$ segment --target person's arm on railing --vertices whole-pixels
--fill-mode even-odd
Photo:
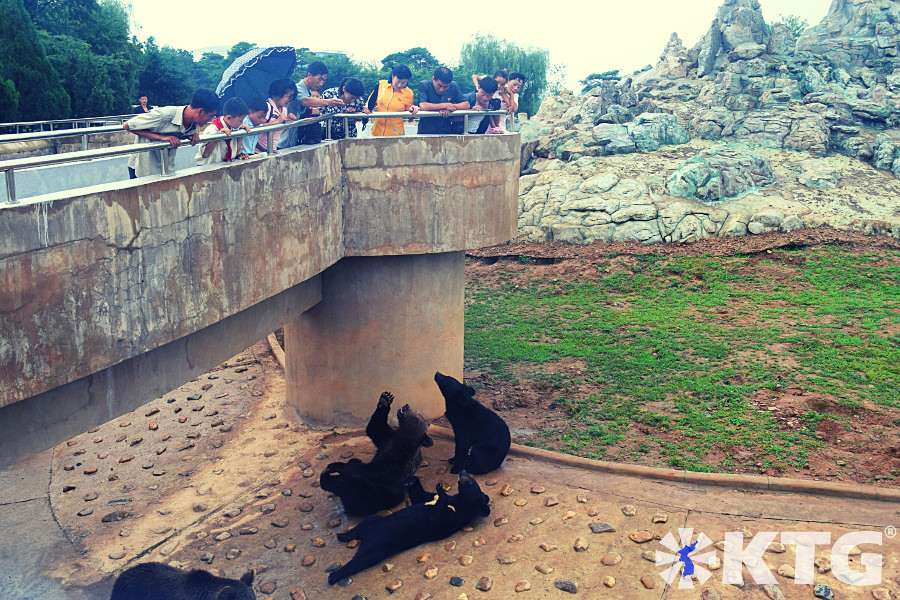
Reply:
[[[173,134],[161,134],[146,130],[131,130],[127,122],[123,123],[123,129],[143,138],[158,141],[165,141],[169,142],[172,148],[178,148],[181,144],[181,139],[177,136]],[[195,131],[190,137],[190,145],[196,145],[199,140],[199,133]]]

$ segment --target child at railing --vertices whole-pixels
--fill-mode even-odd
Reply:
[[[226,101],[223,108],[223,115],[215,118],[204,131],[202,135],[213,135],[221,133],[230,136],[233,130],[241,128],[248,132],[250,128],[242,123],[244,118],[248,116],[248,108],[246,103],[239,98],[234,97]],[[195,159],[198,165],[206,165],[221,162],[229,162],[238,154],[237,149],[240,142],[228,139],[207,142],[198,149]],[[234,150],[231,146],[234,141]]]
[[[483,77],[479,82],[476,90],[464,96],[470,105],[470,110],[490,110],[490,102],[498,88],[498,83],[494,78],[488,77]],[[490,124],[490,118],[483,116],[468,116],[468,134],[485,134]]]
[[[247,102],[248,110],[248,114],[243,123],[250,129],[264,125],[266,121],[267,108],[268,106],[266,100],[261,97],[258,96],[250,98]],[[239,159],[244,159],[256,153],[256,146],[261,134],[243,136],[240,152],[238,156]]]

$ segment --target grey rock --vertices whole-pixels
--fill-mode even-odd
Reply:
[[[578,594],[578,585],[576,580],[572,579],[564,579],[562,580],[557,580],[553,583],[557,589],[573,594]]]

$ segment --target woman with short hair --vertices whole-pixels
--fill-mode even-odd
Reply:
[[[340,82],[339,86],[325,90],[321,94],[322,99],[337,98],[343,100],[344,104],[336,106],[325,106],[319,107],[320,115],[362,112],[364,108],[363,98],[366,88],[360,79],[353,77],[346,77]],[[356,124],[356,119],[347,119],[349,132],[344,132],[344,118],[331,118],[331,139],[337,140],[346,138],[348,134],[352,138],[357,137]]]

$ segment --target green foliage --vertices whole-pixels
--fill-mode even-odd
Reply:
[[[9,97],[18,97],[18,108],[10,120],[38,120],[69,117],[70,111],[70,102],[57,74],[48,60],[31,19],[25,9],[22,0],[0,0],[0,54],[0,81],[12,82],[15,88],[11,94],[6,83],[3,87]],[[10,115],[11,111],[4,110],[5,114]]]
[[[796,15],[790,14],[786,16],[779,15],[781,22],[787,26],[791,31],[795,39],[800,37],[809,26],[809,24],[807,20]]]
[[[214,91],[220,82],[224,72],[232,62],[228,60],[220,54],[213,52],[207,52],[202,55],[201,59],[193,64],[193,79],[197,88],[204,87]]]
[[[165,46],[161,48],[156,45],[155,40],[151,36],[144,47],[142,70],[139,77],[139,90],[149,93],[152,105],[179,105],[188,103],[196,87],[193,82],[194,61],[190,52]]]
[[[595,87],[604,81],[618,81],[620,78],[620,70],[616,69],[617,70],[612,70],[601,73],[593,73],[578,82],[583,85],[582,92],[583,93]]]
[[[887,424],[899,416],[900,338],[900,253],[888,249],[876,256],[860,256],[828,248],[773,252],[771,260],[778,270],[791,270],[775,280],[754,258],[664,257],[649,255],[600,259],[597,278],[557,279],[504,277],[502,263],[497,272],[498,284],[477,280],[467,284],[465,345],[466,369],[497,378],[513,373],[542,383],[560,372],[567,376],[553,380],[553,395],[565,411],[558,430],[542,432],[542,445],[552,441],[567,451],[587,456],[605,456],[622,449],[635,425],[673,434],[665,442],[649,436],[633,451],[654,456],[658,464],[694,470],[732,470],[740,455],[751,455],[749,468],[800,469],[821,443],[816,437],[820,420],[839,421],[830,411],[853,411],[864,404],[875,405]],[[801,402],[796,426],[788,428],[754,403],[780,387],[806,389],[811,397],[823,398],[821,407],[812,412]]]
[[[519,111],[534,115],[537,111],[548,87],[548,77],[550,70],[549,51],[542,48],[530,47],[520,47],[508,41],[489,35],[476,35],[463,45],[460,52],[459,68],[454,71],[454,78],[465,91],[474,89],[471,79],[471,74],[483,74],[490,75],[500,68],[505,68],[512,72],[520,72],[526,76],[526,82],[519,94]]]
[[[382,66],[381,71],[385,74],[380,78],[383,78],[390,72],[392,67],[397,64],[404,64],[408,66],[412,73],[410,80],[410,87],[415,88],[418,82],[431,79],[435,70],[439,67],[443,66],[425,47],[415,47],[402,52],[395,52],[384,57],[381,61]]]
[[[232,46],[224,60],[226,67],[231,65],[236,59],[257,47],[256,45],[248,42],[241,41]]]
[[[0,122],[11,122],[17,120],[18,110],[18,101],[19,95],[12,81],[0,77]]]

